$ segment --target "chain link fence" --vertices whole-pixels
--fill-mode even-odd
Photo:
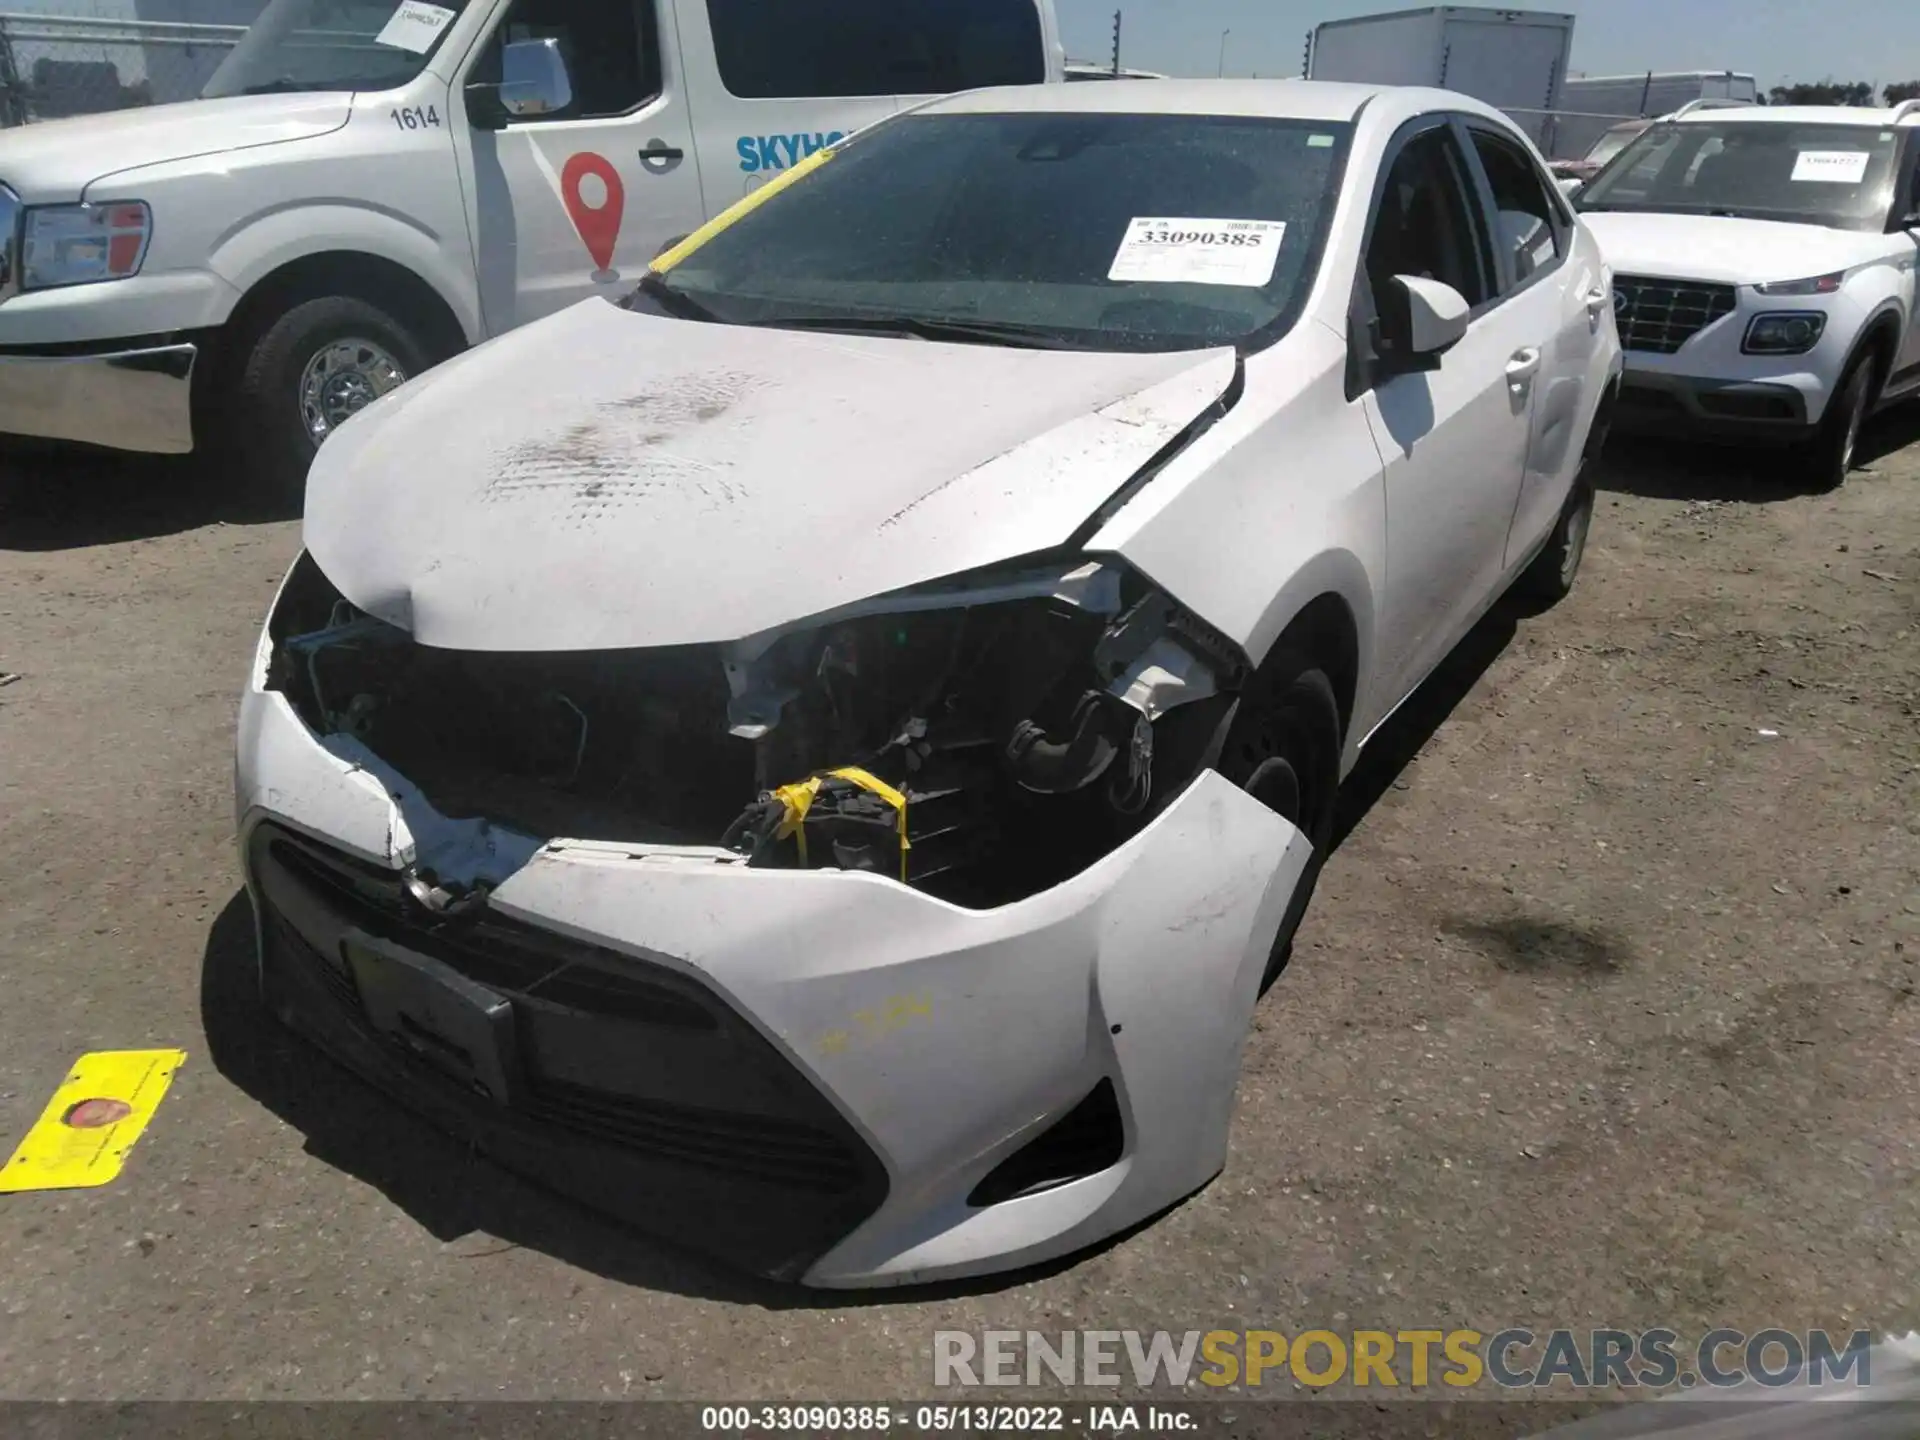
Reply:
[[[0,12],[0,127],[194,98],[245,29],[244,25],[160,21],[103,17]]]

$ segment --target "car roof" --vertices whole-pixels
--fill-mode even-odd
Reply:
[[[1676,118],[1676,122],[1685,124],[1736,121],[1742,122],[1847,125],[1870,127],[1912,126],[1920,123],[1920,111],[1900,117],[1895,109],[1835,106],[1734,106],[1701,110]]]
[[[1126,85],[1020,85],[977,90],[941,98],[918,108],[920,114],[1001,113],[1096,113],[1212,115],[1283,118],[1332,123],[1352,122],[1367,103],[1377,100],[1396,115],[1452,110],[1500,118],[1497,112],[1461,94],[1440,90],[1304,80],[1169,79]]]

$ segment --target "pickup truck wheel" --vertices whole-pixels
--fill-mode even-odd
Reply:
[[[1549,607],[1566,598],[1574,588],[1584,555],[1595,505],[1595,494],[1590,482],[1582,479],[1577,482],[1545,547],[1521,576],[1515,588],[1527,597]]]
[[[303,496],[307,470],[320,444],[347,419],[431,364],[427,348],[406,325],[370,303],[353,297],[333,295],[308,300],[287,310],[257,335],[245,354],[233,388],[230,420],[253,483],[266,485],[278,498],[297,501]]]
[[[1219,764],[1220,773],[1287,820],[1313,843],[1313,855],[1291,898],[1270,953],[1262,981],[1262,993],[1276,981],[1291,956],[1292,945],[1333,842],[1339,792],[1343,730],[1338,701],[1328,675],[1303,660],[1283,660],[1267,668],[1242,700],[1242,708],[1225,742]]]
[[[1859,437],[1870,409],[1877,364],[1870,354],[1855,360],[1829,405],[1818,435],[1807,445],[1802,459],[1807,483],[1817,492],[1829,492],[1840,487],[1853,467]]]

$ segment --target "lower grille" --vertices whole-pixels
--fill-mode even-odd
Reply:
[[[1614,282],[1616,319],[1623,346],[1629,350],[1660,354],[1675,354],[1702,329],[1734,312],[1737,302],[1734,287],[1710,282],[1680,281],[1617,275]]]
[[[272,826],[261,826],[248,845],[269,940],[281,963],[298,968],[325,993],[339,1018],[427,1087],[446,1087],[445,1072],[378,1029],[369,1016],[342,944],[359,931],[446,966],[511,1001],[521,1085],[509,1106],[483,1102],[503,1121],[568,1133],[646,1161],[693,1168],[736,1182],[804,1193],[849,1214],[869,1213],[886,1191],[879,1161],[816,1088],[718,996],[676,973],[649,974],[645,963],[498,916],[467,917],[452,925],[403,900],[398,876]]]

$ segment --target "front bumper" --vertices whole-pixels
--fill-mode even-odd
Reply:
[[[477,828],[464,833],[514,854],[484,913],[510,936],[475,959],[400,910],[370,914],[290,887],[273,849],[308,844],[392,893],[416,850],[432,846],[442,874],[460,832],[399,778],[310,733],[280,694],[251,688],[242,706],[237,766],[241,845],[262,939],[263,981],[276,1010],[404,1103],[471,1137],[505,1163],[629,1220],[763,1271],[826,1287],[896,1284],[1001,1270],[1070,1253],[1142,1220],[1201,1186],[1223,1166],[1240,1058],[1266,957],[1312,847],[1287,823],[1212,772],[1204,773],[1141,833],[1062,886],[996,910],[967,911],[871,873],[755,870],[724,851],[557,840],[539,847]],[[457,1085],[411,1061],[341,977],[341,944],[353,928],[456,972],[507,1003],[493,1012],[519,1070],[491,1059]],[[715,1021],[702,1039],[631,1014],[558,1014],[502,971],[516,946],[565,955],[616,986],[674,993]],[[985,1204],[978,1186],[1095,1095],[1117,1099],[1118,1151],[1065,1183]],[[468,1014],[466,1050],[497,1053]],[[576,1109],[556,1114],[556,1091]]]
[[[1687,438],[1764,441],[1769,438],[1791,441],[1805,438],[1814,428],[1808,417],[1808,398],[1805,391],[1785,383],[1710,378],[1641,369],[1628,365],[1613,418],[1616,430],[1671,435]]]
[[[195,342],[177,341],[149,343],[105,342],[94,345],[0,349],[0,434],[85,443],[129,451],[176,454],[192,451],[191,390],[199,349]]]

